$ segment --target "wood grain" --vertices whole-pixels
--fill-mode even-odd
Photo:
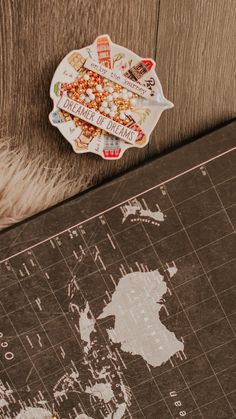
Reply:
[[[94,183],[124,169],[147,157],[148,149],[140,150],[136,153],[129,151],[120,162],[108,162],[91,155],[79,156],[73,153],[71,148],[56,129],[51,126],[48,121],[48,115],[52,106],[49,96],[49,87],[55,69],[64,56],[71,50],[80,48],[93,42],[98,34],[109,33],[113,41],[121,44],[144,56],[155,58],[158,6],[158,0],[76,0],[63,1],[51,0],[1,0],[3,23],[3,43],[2,57],[3,69],[2,86],[4,93],[2,105],[3,113],[6,117],[4,122],[7,129],[7,135],[14,137],[17,144],[27,143],[30,156],[43,152],[45,156],[53,154],[64,170],[70,169],[70,176],[79,177],[81,169],[86,170],[86,165],[92,165],[94,172]]]
[[[157,44],[157,54],[156,58],[158,73],[163,85],[164,91],[169,99],[175,104],[173,111],[164,113],[155,132],[155,138],[150,147],[150,154],[156,154],[157,150],[161,150],[210,129],[219,124],[234,117],[236,113],[236,68],[235,64],[236,56],[236,0],[161,0]]]
[[[1,94],[0,103],[2,112],[1,124],[2,132],[11,138],[11,148],[26,146],[29,159],[41,154],[45,165],[49,156],[53,156],[55,167],[60,167],[74,183],[71,194],[78,193],[81,187],[76,185],[76,179],[88,171],[92,174],[90,184],[96,184],[159,153],[163,149],[200,133],[236,115],[236,80],[235,76],[236,38],[236,0],[59,0],[0,0],[1,32],[1,75],[0,82]],[[141,150],[128,150],[120,161],[107,162],[93,155],[76,155],[57,130],[48,123],[48,115],[52,106],[49,96],[49,87],[54,72],[58,64],[68,51],[91,44],[96,36],[103,33],[109,33],[113,41],[128,47],[140,55],[156,59],[158,74],[162,83],[166,97],[174,102],[175,108],[163,114],[148,146]]]

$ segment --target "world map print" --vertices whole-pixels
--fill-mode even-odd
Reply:
[[[48,232],[50,212],[19,226],[17,232],[13,229],[2,234],[0,313],[0,417],[6,419],[134,419],[215,418],[230,419],[236,416],[235,398],[236,392],[232,378],[236,371],[235,280],[236,263],[235,210],[236,206],[234,190],[236,174],[232,161],[235,151],[230,151],[171,180],[122,202],[95,216],[53,235]],[[86,203],[71,200],[71,211],[86,211],[86,205],[97,205],[97,191]],[[31,244],[31,237],[35,236],[44,229],[45,239]],[[10,239],[15,247],[12,255],[3,257]]]

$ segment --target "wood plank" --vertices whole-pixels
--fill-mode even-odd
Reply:
[[[156,129],[150,149],[151,154],[198,134],[236,116],[236,71],[235,67],[236,47],[236,2],[232,0],[161,0],[157,45],[157,70],[166,95],[175,105],[174,109],[164,113]]]
[[[4,94],[2,105],[2,114],[6,116],[4,122],[4,127],[7,135],[14,138],[12,144],[21,146],[26,145],[30,156],[34,157],[40,153],[44,154],[46,161],[49,155],[54,155],[55,165],[61,167],[63,171],[70,171],[70,179],[75,180],[82,174],[90,173],[94,183],[123,170],[145,158],[148,152],[147,148],[134,153],[130,149],[121,161],[115,163],[111,162],[105,162],[91,155],[79,156],[73,153],[71,148],[58,131],[49,124],[48,115],[52,106],[49,96],[49,87],[54,71],[61,60],[70,50],[88,45],[101,33],[109,33],[113,41],[130,48],[140,55],[155,58],[157,20],[159,0],[117,0],[113,1],[95,0],[72,0],[66,1],[26,0],[6,1],[0,3],[2,22],[2,51],[1,61],[3,65],[2,90]],[[79,192],[75,182],[74,193]]]

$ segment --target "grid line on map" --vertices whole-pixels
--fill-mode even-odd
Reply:
[[[31,306],[34,313],[37,318],[39,325],[44,330],[45,334],[47,337],[49,341],[52,348],[53,349],[57,359],[58,359],[61,365],[61,367],[65,372],[66,374],[66,371],[64,367],[56,353],[55,348],[51,341],[50,337],[47,332],[36,311],[28,296],[25,292],[24,288],[22,286],[20,282],[20,286],[23,292],[23,293],[28,301],[29,305]],[[34,258],[40,269],[41,271],[41,267],[38,262],[34,254]],[[32,363],[33,363],[34,366],[34,363],[30,357]],[[42,382],[43,381],[43,377],[41,377]],[[13,271],[15,274],[14,268]],[[45,385],[44,383],[44,387],[46,387]],[[35,369],[37,370],[36,367]],[[43,275],[43,272],[42,273]]]
[[[59,249],[61,253],[63,257],[64,262],[65,262],[68,268],[71,273],[72,274],[73,274],[70,267],[69,266],[65,258],[64,257],[64,256],[60,249]],[[101,334],[104,338],[108,347],[110,347],[109,343],[107,342],[105,337],[103,333],[101,331],[98,325],[98,328]],[[134,395],[133,394],[134,400],[135,400],[138,407],[140,408],[137,400],[136,399]],[[81,294],[82,294],[85,301],[86,301],[86,299],[84,295],[83,294],[82,290],[80,289]],[[139,409],[141,413],[143,413],[141,409]],[[84,239],[84,241],[86,245],[87,248],[87,246],[86,242]],[[106,287],[106,284],[104,280],[105,285]],[[81,235],[79,231],[80,237]],[[59,248],[59,246],[57,247]]]
[[[210,378],[214,377],[214,374],[210,375],[212,376],[207,377],[195,382],[194,385],[200,384],[204,382]],[[236,366],[236,363],[231,366],[221,370],[218,374],[220,374],[223,372],[225,372]],[[151,379],[147,379],[133,387],[134,389],[139,386],[143,384],[147,384],[150,380]],[[202,407],[212,403],[217,400],[218,399],[215,399],[203,404],[200,406]],[[171,368],[163,372],[157,376],[157,378],[163,375],[167,372],[173,369],[173,367],[171,367]],[[7,367],[9,368],[7,368],[1,370],[7,373],[7,371],[12,367]],[[225,394],[229,395],[233,393],[234,393],[235,390],[228,392]],[[51,376],[52,375],[51,373],[49,374],[44,376],[44,379]],[[170,396],[166,396],[164,400],[168,400]],[[62,371],[60,370],[62,369],[55,371],[55,373]],[[180,393],[184,391],[184,389],[182,389],[181,391],[180,389]],[[220,399],[224,396],[222,396],[218,398],[219,399]],[[35,381],[31,382],[33,383],[37,382]],[[144,407],[148,407],[150,405],[148,405]],[[178,367],[176,366],[175,366],[174,369]],[[20,361],[23,362],[24,362],[24,360]],[[156,403],[152,403],[151,405],[154,404]],[[13,383],[12,386],[14,387]],[[9,381],[11,381],[10,378]],[[194,411],[196,410],[195,408]]]
[[[184,231],[186,235],[187,235],[193,249],[194,250],[188,254],[195,254],[197,258],[203,269],[204,273],[208,279],[208,281],[217,300],[223,311],[224,315],[225,316],[221,318],[226,319],[233,332],[234,336],[235,336],[234,330],[233,329],[218,297],[220,294],[232,288],[234,288],[234,286],[228,288],[223,290],[222,291],[217,293],[214,288],[209,279],[209,272],[216,270],[218,267],[226,265],[231,262],[234,258],[226,262],[216,266],[215,265],[213,269],[207,270],[201,262],[201,261],[197,253],[199,249],[205,248],[211,245],[211,244],[221,240],[224,237],[225,237],[229,236],[235,233],[226,234],[225,236],[222,236],[218,239],[210,242],[203,246],[195,248],[194,244],[189,236],[187,231],[178,214],[177,208],[180,203],[174,205],[170,196],[169,197],[170,201],[171,199],[172,205],[170,208],[172,208],[175,210],[176,214],[178,217],[180,222],[183,226],[183,230],[182,228],[181,231]],[[220,381],[217,376],[218,375],[211,364],[209,359],[207,356],[208,353],[211,352],[212,348],[208,350],[204,351],[200,341],[198,340],[203,352],[211,366],[212,372],[213,370],[213,374],[211,377],[215,377],[222,390],[223,394],[223,396],[210,401],[210,402],[204,404],[200,406],[203,407],[214,402],[214,401],[219,400],[225,397],[228,402],[228,403],[232,410],[233,412],[233,408],[228,399],[227,395],[231,394],[233,392],[225,392],[221,385]],[[208,326],[214,323],[216,323],[215,322],[209,323],[203,327],[201,327],[197,329],[192,326],[192,323],[187,314],[186,311],[183,306],[182,302],[179,298],[177,294],[174,290],[188,282],[190,282],[194,279],[202,275],[196,275],[198,276],[191,277],[191,279],[180,284],[175,287],[173,287],[172,292],[173,292],[182,308],[182,310],[185,314],[188,319],[194,334],[196,335],[196,332],[203,329]],[[168,237],[167,236],[163,237],[160,241],[156,242],[152,242],[145,228],[145,226],[141,221],[141,225],[142,229],[148,238],[151,244],[150,246],[146,246],[142,249],[144,250],[150,247],[154,250],[156,256],[162,266],[163,266],[163,264],[154,246],[154,244],[158,243],[163,240],[164,240]],[[122,259],[118,259],[120,260],[115,262],[119,262],[124,261],[128,269],[130,269],[130,265],[118,243],[116,240],[116,235],[112,230],[111,226],[110,226],[108,221],[106,220],[108,226],[110,230],[110,232],[114,240],[122,255]],[[159,376],[164,375],[168,370],[166,370],[160,374],[156,377],[157,376],[154,377],[151,372],[150,375],[156,384],[161,394],[162,398],[163,399],[160,399],[164,401],[167,408],[173,419],[173,417],[174,417],[170,409],[166,400],[169,397],[164,397],[162,393],[159,388],[158,384],[156,382]],[[64,255],[60,248],[60,247],[56,241],[55,242],[55,243],[61,254],[63,262],[65,263],[72,277],[74,276],[73,271],[68,264],[67,259]],[[63,315],[66,315],[65,314],[61,306],[60,302],[54,292],[54,291],[49,284],[51,291],[51,292],[47,295],[52,294],[57,301],[61,309]],[[207,298],[189,306],[188,305],[188,309],[194,306],[202,304],[202,302],[210,300],[210,299],[214,297],[210,296],[212,297]],[[96,262],[98,270],[102,276],[105,287],[109,290],[107,291],[110,292],[109,288],[107,285],[100,268],[99,267]],[[42,267],[41,266],[35,255],[34,256],[34,257],[37,262],[39,268],[45,278],[45,275],[44,268]],[[86,241],[82,235],[79,230],[80,237],[81,236],[85,243],[91,256],[92,256],[90,249],[92,246],[89,247],[86,242]],[[228,217],[229,221],[234,229],[233,225],[224,206],[222,201],[220,200],[222,205],[222,208],[226,213]],[[139,410],[144,417],[145,417],[141,407],[139,405],[138,401],[136,400],[134,395],[133,395],[136,402],[140,409]],[[188,412],[188,414],[189,414],[194,411],[201,411],[196,402],[195,400],[196,407],[198,408]],[[200,220],[196,223],[193,224],[193,225],[205,220],[216,214],[211,214],[210,216]],[[209,190],[213,188],[217,194],[218,195],[214,184],[212,180],[211,179],[212,185],[212,186]],[[223,347],[225,343],[221,344],[223,345],[214,346],[213,350],[214,349],[218,349],[217,348],[222,346]],[[229,369],[233,366],[231,364],[231,366],[227,368],[224,370],[220,370],[220,373]],[[32,306],[31,302],[23,289],[24,293],[29,301],[30,305],[31,306]],[[183,364],[182,362],[181,364],[177,364],[174,368],[180,369],[179,368],[179,366]],[[15,271],[13,267],[12,270],[16,277],[18,281],[20,279],[16,276]],[[188,386],[188,383],[186,383],[185,379],[181,371],[180,372],[184,380],[186,385]],[[141,250],[140,249],[130,254],[132,255],[139,252]],[[203,356],[201,355],[189,359],[193,360],[197,358]],[[137,196],[142,196],[147,192],[145,191],[140,194]],[[179,258],[175,259],[175,261],[182,258],[187,255],[183,255]],[[156,403],[150,403],[151,404],[144,407],[146,408]],[[53,237],[61,236],[59,235],[64,233],[59,233]],[[107,267],[113,265],[113,263],[106,265]],[[9,316],[12,312],[7,313],[6,311],[6,315]],[[170,318],[176,314],[174,314],[167,317]],[[149,380],[151,379],[144,381],[143,383],[151,381]],[[176,232],[171,235],[171,236],[175,236]],[[76,339],[76,340],[80,346],[80,344],[77,338]],[[204,381],[204,379],[198,382],[199,383],[200,383]],[[51,266],[56,265],[58,262],[55,264],[49,265]],[[12,257],[17,257],[17,255],[13,255]],[[46,278],[47,282],[49,282],[47,276]],[[104,334],[100,331],[100,332],[103,336],[104,338]],[[73,227],[69,227],[71,228],[66,230],[67,231],[68,231]],[[50,240],[51,238],[48,239],[43,242]],[[87,273],[84,277],[88,277]],[[34,369],[37,371],[37,375],[38,373],[37,368]],[[161,185],[165,185],[166,182],[165,182]],[[192,197],[192,195],[191,197],[186,200],[193,198]],[[127,202],[129,200],[127,200],[123,202]],[[120,204],[115,207],[117,207],[122,204]],[[229,207],[231,207],[235,205],[234,203],[233,205]],[[99,242],[95,244],[99,244],[101,242]],[[74,332],[72,328],[71,327],[72,332]],[[7,369],[3,369],[6,371],[7,373]],[[44,376],[45,380],[47,376]],[[40,241],[39,245],[42,244]],[[225,182],[229,181],[227,179]],[[221,198],[218,196],[219,200]],[[216,211],[218,212],[216,213],[220,212],[222,211]],[[219,319],[215,321],[219,321],[220,319]],[[17,337],[21,340],[19,336]],[[205,377],[207,379],[210,377]],[[42,328],[44,327],[41,324]],[[189,387],[185,387],[188,388],[190,391]],[[131,363],[133,362],[135,361],[131,361]],[[44,387],[45,385],[43,381]],[[198,384],[196,383],[194,382],[194,384]],[[235,146],[234,151],[236,148]],[[133,226],[129,227],[132,228]],[[24,251],[20,252],[23,253]],[[191,335],[192,333],[188,334]],[[51,346],[53,347],[52,343]],[[126,364],[129,365],[130,363]],[[104,218],[106,218],[105,215]],[[234,339],[231,340],[234,341]],[[109,208],[108,211],[110,210]],[[21,282],[20,280],[19,283]],[[82,289],[81,292],[82,294]],[[172,368],[169,369],[171,370]]]
[[[66,321],[67,325],[68,323],[69,331],[70,329],[79,347],[81,346],[79,341],[66,316],[64,311],[61,307],[60,303],[49,282],[48,279],[42,269],[35,255],[34,256],[36,261],[43,275],[46,279],[51,290],[51,293],[54,297],[58,304],[61,309],[61,312]],[[58,356],[57,356],[62,366],[62,371],[63,369],[66,375],[67,373],[67,372],[61,361]],[[66,264],[70,273],[73,278],[74,276],[70,269],[69,270],[69,266]],[[52,344],[52,346],[54,350],[54,346]],[[81,401],[79,397],[80,402],[81,404]],[[60,249],[59,250],[60,252]],[[82,404],[83,406],[83,403]]]
[[[197,408],[198,408],[201,415],[203,419],[205,419],[204,418],[200,410],[197,405],[196,401],[193,394],[190,389],[188,383],[186,381],[184,376],[183,375],[181,370],[180,369],[178,363],[177,366],[176,366],[186,386],[186,387],[190,393],[194,401]],[[153,250],[156,255],[156,256],[161,264],[163,271],[165,271],[164,265],[163,264],[154,246],[151,241],[147,231],[146,230],[144,226],[142,226],[143,228],[143,230],[147,237],[149,241],[152,246]],[[173,292],[175,294],[174,290],[171,290],[171,292]],[[184,313],[184,310],[182,306],[183,311]]]
[[[70,230],[71,229],[84,224],[90,220],[91,220],[98,217],[103,214],[104,214],[113,209],[116,208],[130,200],[134,199],[142,195],[170,182],[198,168],[227,154],[236,150],[236,146],[206,161],[202,162],[199,164],[183,172],[179,173],[179,174],[156,185],[131,197],[130,197],[123,201],[109,208],[104,211],[93,216],[62,231],[55,234],[55,235],[51,236],[46,239],[39,242],[21,251],[2,260],[1,259],[0,263],[6,262],[5,261],[10,259],[15,256],[35,247],[61,234]]]
[[[130,268],[124,253],[123,252],[118,243],[115,237],[107,219],[106,218],[105,214],[104,217],[106,220],[106,222],[110,231],[110,233],[112,236],[123,257],[123,258],[128,269],[130,272]],[[165,404],[167,409],[169,412],[172,418],[175,419],[167,403],[166,402],[164,395],[163,395],[161,390],[156,381],[154,376],[153,376],[151,371],[149,367],[148,369],[150,374],[156,386],[156,387],[161,395],[162,399],[160,400],[163,400]],[[141,225],[142,227],[142,223],[138,222],[137,225]],[[146,407],[148,407],[147,405]],[[148,365],[147,366],[148,368]]]
[[[188,306],[188,310],[203,303],[209,301],[214,297],[212,295],[208,297]],[[195,277],[194,278],[184,282],[177,286],[173,287],[173,290],[183,286],[184,285],[202,276],[203,275],[199,275]],[[236,286],[236,284],[232,286],[227,288],[219,292],[218,295],[222,294],[229,290],[233,290]],[[106,294],[104,294],[91,300],[89,301],[91,302],[95,302],[102,297],[106,297]],[[48,292],[50,293],[44,294],[44,297],[50,296],[51,294],[55,295],[56,294],[52,291]],[[229,261],[222,265],[216,266],[213,270],[217,269],[219,267],[226,265],[232,261]],[[7,312],[8,315],[16,313],[18,309]],[[225,316],[223,317],[218,319],[209,324],[213,324],[225,318]],[[175,317],[175,312],[174,314],[170,314],[168,317],[169,319]],[[205,326],[199,328],[195,330],[197,331],[202,330]],[[65,288],[65,286],[62,286],[62,287],[57,290],[59,291]],[[11,284],[10,286],[3,289],[4,290],[13,286]],[[178,312],[179,314],[185,311],[183,310],[182,310]],[[24,306],[20,306],[20,308],[25,308],[26,306],[22,305]],[[29,302],[29,305],[32,306],[32,302]],[[57,316],[59,317],[62,315],[60,314]],[[109,265],[107,266],[112,266],[113,264]],[[86,276],[82,278],[86,278],[88,276]],[[185,335],[183,336],[189,336],[187,335],[189,334]],[[47,322],[43,323],[46,324]],[[234,258],[233,261],[235,260]],[[119,262],[121,261],[120,259]],[[97,272],[96,270],[95,273]]]
[[[9,316],[8,312],[7,314],[5,308],[3,307],[8,319],[10,322],[12,326],[15,331],[16,335],[20,341],[28,356],[28,357],[38,376],[40,381],[42,384],[44,388],[44,391],[48,394],[49,398],[50,401],[51,397],[43,380],[43,379],[39,373],[38,369],[37,369],[33,360],[27,348],[24,343],[23,338],[22,340],[21,335],[19,335],[16,329],[14,324]],[[28,297],[24,292],[23,288],[21,287],[22,290],[25,295],[25,296],[28,300]],[[14,274],[15,274],[14,268],[13,270]],[[19,397],[19,401],[20,399],[21,401],[21,397]],[[20,395],[19,394],[17,390],[18,396]],[[38,318],[39,323],[40,325],[40,322]],[[36,313],[35,313],[36,315],[38,314]],[[13,384],[14,386],[14,383]]]
[[[172,204],[175,209],[177,217],[178,217],[180,222],[182,225],[186,235],[187,235],[189,241],[202,268],[204,273],[206,276],[214,294],[217,299],[218,303],[221,308],[230,327],[235,337],[235,333],[228,319],[216,292],[211,282],[203,264],[202,263],[196,249],[189,235],[187,230],[184,225],[174,204],[169,194],[168,194],[170,200],[171,200]],[[204,354],[210,365],[216,379],[223,393],[226,398],[231,409],[234,416],[234,411],[232,406],[217,376],[209,358],[206,354],[200,340],[199,341],[198,335],[194,332],[196,337]],[[192,328],[192,324],[185,309],[183,308],[185,314]],[[223,207],[222,200],[221,202],[221,203]],[[182,301],[181,303],[180,301],[181,305],[182,307]],[[211,182],[213,184],[212,179]],[[221,238],[219,240],[223,238],[221,236]],[[231,221],[230,224],[232,224]],[[177,297],[178,299],[178,294]]]

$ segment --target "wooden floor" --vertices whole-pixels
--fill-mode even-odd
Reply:
[[[92,182],[94,184],[152,157],[172,145],[190,138],[236,116],[236,0],[0,0],[1,32],[1,41],[0,60],[2,69],[1,84],[1,119],[2,133],[13,138],[12,147],[27,145],[30,158],[41,153],[47,158],[52,155],[65,172],[70,169],[68,176],[73,179],[77,179],[89,167],[94,174]],[[157,63],[157,72],[163,86],[165,96],[175,104],[174,108],[163,114],[148,146],[141,150],[128,150],[120,161],[106,162],[92,155],[79,156],[73,153],[71,148],[58,131],[49,124],[48,115],[52,106],[49,96],[49,87],[54,72],[59,62],[70,50],[80,48],[91,43],[98,34],[109,33],[113,41],[131,49],[141,56],[154,58]],[[75,185],[73,193],[79,192]]]

